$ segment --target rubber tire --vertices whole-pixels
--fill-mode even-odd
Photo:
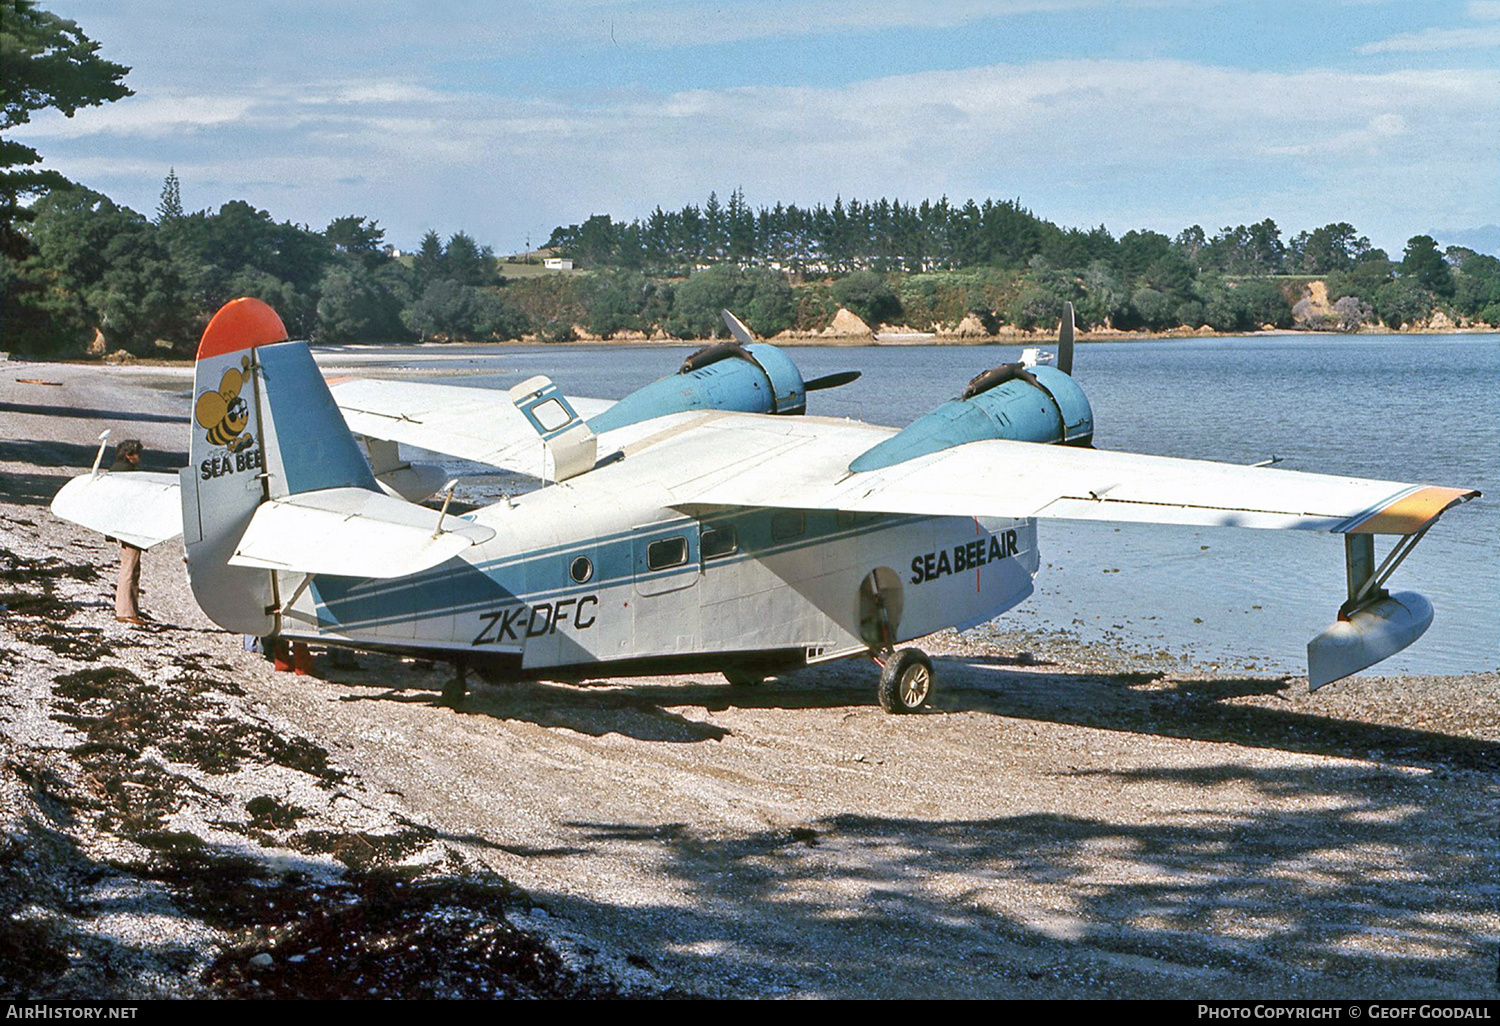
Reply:
[[[444,684],[439,701],[439,705],[455,708],[462,704],[468,693],[467,682],[460,677],[456,675]]]
[[[918,649],[908,648],[894,653],[887,661],[882,671],[877,691],[878,701],[883,710],[892,714],[914,713],[926,706],[934,691],[935,679],[932,663],[928,656]],[[918,686],[919,681],[926,686]]]
[[[743,670],[729,670],[722,673],[729,685],[737,687],[749,687],[763,684],[767,678],[762,674],[753,671]]]

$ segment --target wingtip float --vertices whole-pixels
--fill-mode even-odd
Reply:
[[[699,351],[678,370],[616,402],[566,396],[546,377],[503,391],[387,381],[323,380],[305,343],[290,341],[278,315],[262,301],[239,298],[216,313],[199,345],[189,465],[177,477],[92,474],[66,485],[52,506],[58,515],[109,534],[160,541],[166,493],[177,493],[194,595],[212,620],[235,632],[443,658],[498,680],[716,671],[740,682],[839,657],[871,655],[883,666],[878,698],[890,712],[909,712],[930,698],[931,662],[893,649],[944,627],[985,622],[1026,599],[1039,568],[1036,521],[1051,518],[1313,530],[1344,535],[1350,592],[1338,622],[1308,645],[1310,686],[1316,688],[1385,659],[1418,639],[1432,619],[1431,603],[1411,592],[1386,593],[1386,580],[1441,514],[1478,492],[1093,450],[1093,410],[1073,375],[1071,311],[1065,311],[1056,363],[1034,357],[984,373],[957,397],[903,430],[805,415],[807,393],[854,381],[857,371],[805,381],[790,357],[726,313],[733,341]],[[418,504],[446,475],[400,461],[400,443],[535,476],[552,485],[457,517]],[[1374,562],[1377,533],[1399,539],[1382,564]]]

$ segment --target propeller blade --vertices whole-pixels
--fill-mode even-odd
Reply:
[[[810,381],[804,382],[804,389],[808,392],[838,387],[852,382],[861,377],[862,372],[856,370],[835,373],[819,377]]]
[[[1065,302],[1063,316],[1060,324],[1059,335],[1059,346],[1055,362],[1056,368],[1070,375],[1072,374],[1075,326],[1073,302]]]
[[[723,318],[730,332],[739,343],[747,346],[755,343],[756,339],[747,326],[727,309],[722,311]]]

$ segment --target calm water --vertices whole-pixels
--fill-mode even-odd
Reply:
[[[1073,370],[1093,403],[1098,447],[1249,464],[1278,455],[1287,469],[1479,488],[1486,496],[1447,514],[1391,579],[1393,590],[1421,590],[1436,606],[1435,622],[1421,642],[1380,666],[1386,672],[1467,673],[1500,665],[1500,334],[1443,336],[1256,337],[1080,345]],[[1006,627],[1063,632],[1144,652],[1163,650],[1219,666],[1305,672],[1305,643],[1332,620],[1344,596],[1342,543],[1333,537],[1308,532],[1041,522],[1042,568],[1035,597],[1000,621]],[[865,376],[850,386],[809,396],[809,412],[903,425],[955,394],[979,370],[1019,358],[1019,346],[809,347],[789,350],[805,377],[858,368]],[[690,347],[536,347],[421,350],[443,358],[432,363],[403,350],[363,351],[370,367],[428,366],[473,373],[455,383],[505,388],[535,373],[546,373],[570,394],[614,399],[676,368]]]

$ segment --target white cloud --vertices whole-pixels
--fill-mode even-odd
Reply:
[[[71,118],[54,111],[39,113],[23,131],[29,139],[79,139],[103,133],[124,136],[153,136],[208,127],[241,124],[257,104],[257,100],[247,94],[161,94],[135,97],[107,108],[85,108]]]
[[[638,87],[585,97],[514,100],[486,94],[436,93],[400,80],[283,85],[246,95],[144,96],[35,127],[51,134],[52,165],[116,196],[108,165],[139,166],[142,152],[159,154],[159,170],[117,198],[150,209],[167,165],[176,165],[189,207],[243,196],[283,216],[317,225],[354,210],[380,219],[398,244],[411,244],[427,226],[465,229],[500,248],[595,212],[629,218],[742,186],[751,203],[832,201],[833,196],[924,198],[1019,197],[1041,215],[1066,223],[1175,229],[1197,220],[1209,226],[1271,216],[1288,228],[1348,219],[1382,244],[1436,223],[1481,223],[1500,207],[1500,184],[1493,173],[1493,140],[1500,137],[1500,82],[1488,71],[1246,72],[1178,60],[1044,62],[875,78],[840,87],[761,86],[659,93]],[[204,196],[211,181],[223,194]]]
[[[1500,0],[1470,0],[1466,10],[1468,17],[1475,20],[1500,20]]]
[[[1500,47],[1500,27],[1480,26],[1447,29],[1431,28],[1418,32],[1398,34],[1378,41],[1360,46],[1357,52],[1364,54],[1403,52],[1429,52]]]

